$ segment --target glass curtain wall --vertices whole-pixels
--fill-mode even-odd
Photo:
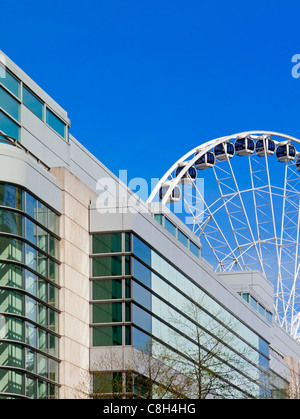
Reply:
[[[58,378],[59,362],[58,345],[59,341],[58,320],[59,313],[58,306],[59,282],[58,274],[59,262],[59,233],[58,228],[59,216],[53,211],[28,192],[17,186],[0,183],[0,346],[0,398],[22,397],[29,398],[58,398]]]
[[[231,382],[232,397],[241,398],[255,397],[270,398],[269,381],[269,345],[262,338],[244,324],[168,261],[132,233],[115,233],[111,234],[97,234],[92,236],[92,257],[91,261],[92,271],[92,346],[111,346],[132,345],[139,349],[143,350],[151,344],[152,355],[158,357],[162,350],[172,352],[177,357],[192,359],[198,355],[216,351],[215,357],[219,362],[211,362],[211,367],[220,377],[220,389],[222,379]],[[222,366],[217,368],[217,364]]]

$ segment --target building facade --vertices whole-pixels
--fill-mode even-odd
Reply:
[[[156,397],[203,396],[237,398],[276,398],[298,393],[300,352],[298,344],[273,322],[273,287],[257,272],[217,274],[201,256],[201,242],[176,216],[160,205],[143,203],[115,176],[70,134],[70,121],[65,111],[4,54],[0,52],[0,128],[2,141],[0,145],[0,398],[53,398],[98,397],[100,392],[103,397],[152,397],[155,387]],[[149,365],[148,359],[165,361],[155,368],[156,378],[148,387],[149,376],[154,374],[154,361]],[[172,378],[171,392],[164,393],[168,383],[161,383],[163,375]],[[212,373],[204,375],[202,382],[192,379],[201,369]],[[208,386],[208,377],[215,377],[213,385]]]

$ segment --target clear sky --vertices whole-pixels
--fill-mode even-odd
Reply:
[[[183,154],[203,142],[221,136],[241,131],[261,129],[277,131],[300,137],[300,80],[292,77],[292,56],[300,53],[300,0],[279,1],[275,0],[228,1],[176,0],[6,0],[1,3],[1,35],[0,48],[28,74],[67,111],[72,122],[71,133],[116,174],[121,170],[127,169],[130,177],[160,177]]]

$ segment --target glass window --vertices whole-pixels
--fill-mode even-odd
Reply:
[[[51,235],[47,235],[49,236],[49,254],[57,259],[59,258],[59,241]]]
[[[178,231],[178,237],[177,237],[180,242],[186,247],[188,247],[188,237],[183,233],[179,230]]]
[[[16,318],[9,317],[5,319],[5,327],[3,323],[3,330],[1,327],[1,338],[3,339],[7,339],[22,342],[24,342],[24,321],[20,319]]]
[[[48,209],[45,205],[38,201],[37,210],[37,221],[47,228],[48,228]]]
[[[197,257],[201,256],[200,255],[200,251],[199,247],[194,244],[194,243],[190,241],[190,251]]]
[[[48,109],[46,111],[46,121],[48,125],[58,133],[61,137],[65,138],[66,130],[66,125],[52,112]]]
[[[4,290],[0,290],[0,311],[3,312],[12,313],[18,315],[24,315],[24,301],[22,293],[12,291]]]
[[[122,252],[122,237],[121,233],[113,233],[111,234],[102,234],[94,235],[93,238],[93,254],[109,253]]]
[[[49,329],[54,332],[58,330],[58,313],[53,310],[49,308],[48,311]]]
[[[0,83],[1,83],[16,96],[19,98],[20,94],[20,84],[16,78],[11,75],[8,71],[1,66],[0,67]]]
[[[49,217],[48,226],[49,230],[53,232],[53,233],[58,235],[59,233],[59,216],[49,209]]]
[[[251,295],[250,298],[250,303],[252,307],[256,310],[257,310],[257,302]]]
[[[131,320],[131,303],[127,302],[129,303],[125,303],[125,322],[130,322]]]
[[[154,218],[159,224],[163,225],[163,215],[161,214],[156,214],[155,213]]]
[[[134,301],[138,303],[149,310],[151,310],[151,293],[143,287],[135,282],[133,280],[133,287],[132,285],[133,291],[133,297]]]
[[[47,336],[47,332],[41,329],[39,329],[38,332],[38,349],[39,349],[46,352],[48,348]],[[50,355],[50,352],[49,353]]]
[[[26,317],[34,322],[37,322],[37,302],[33,299],[27,296],[26,297]]]
[[[151,250],[145,243],[140,240],[135,236],[133,236],[133,253],[140,259],[148,265],[151,266]]]
[[[49,360],[49,378],[53,381],[59,380],[58,379],[58,377],[59,365],[57,361],[50,359]]]
[[[100,304],[93,304],[93,322],[96,323],[103,323],[122,322],[122,303],[102,303]]]
[[[23,268],[20,267],[12,264],[0,264],[0,284],[4,286],[10,286],[16,288],[23,288]]]
[[[131,345],[132,343],[132,330],[131,326],[125,326],[125,345]]]
[[[32,378],[28,376],[26,378],[26,396],[32,399],[36,399],[37,397],[37,388],[36,379]]]
[[[49,283],[48,285],[49,291],[49,299],[48,303],[53,306],[56,307],[58,303],[58,289],[53,285]]]
[[[26,265],[31,268],[35,270],[37,270],[37,250],[27,244],[26,245]]]
[[[109,280],[93,281],[93,300],[119,299],[122,299],[122,280],[120,279],[111,279]]]
[[[24,86],[23,87],[23,101],[24,105],[28,108],[37,116],[42,120],[43,120],[43,103]]]
[[[23,219],[22,215],[19,214],[12,211],[0,209],[0,231],[3,232],[21,236],[24,236],[23,227]]]
[[[36,224],[27,218],[26,219],[26,237],[32,244],[36,245],[37,243],[37,228]]]
[[[258,309],[259,313],[263,316],[265,316],[265,308],[260,304],[258,304]]]
[[[268,322],[272,323],[272,313],[271,313],[267,311],[266,312],[266,318]]]
[[[22,347],[22,346],[2,342],[0,346],[0,365],[20,368],[24,368],[24,351]]]
[[[37,200],[32,196],[28,193],[26,193],[26,213],[34,219],[38,218],[37,217]]]
[[[166,230],[170,232],[175,238],[176,236],[176,226],[170,221],[166,218],[165,219],[165,226]]]
[[[146,351],[148,354],[149,347],[150,341],[151,343],[151,338],[147,335],[138,329],[134,327],[133,330],[133,344],[135,348]]]
[[[94,327],[93,330],[93,346],[118,346],[122,345],[122,326],[106,326],[104,327]]]
[[[4,113],[0,110],[0,131],[18,141],[19,141],[20,137],[20,129],[18,125],[10,118]]]
[[[142,264],[136,260],[137,259],[132,258],[132,275],[138,280],[142,283],[149,288],[151,288],[151,271]]]
[[[37,332],[36,327],[29,323],[26,323],[26,343],[31,346],[34,347],[38,346],[37,345]]]
[[[114,256],[110,257],[93,258],[93,277],[110,276],[121,276],[122,274],[122,257],[120,256]]]
[[[49,274],[48,263],[48,258],[43,254],[39,252],[38,253],[38,263],[37,270],[39,274],[44,276],[44,277],[48,278]]]
[[[37,231],[36,236],[37,234],[37,246],[42,250],[47,253],[49,253],[48,244],[48,233],[43,229],[39,227],[36,227]]]
[[[250,297],[249,293],[243,293],[243,295],[242,296],[245,301],[249,303],[249,297]]]
[[[39,325],[46,327],[48,326],[48,314],[47,309],[44,305],[40,304],[38,304],[38,321]]]
[[[42,355],[38,354],[37,355],[37,371],[39,375],[44,377],[47,378],[48,378],[48,361],[46,357]]]
[[[13,371],[5,370],[1,370],[0,368],[0,392],[3,393],[9,393],[21,395],[25,393],[24,384],[24,374]]]
[[[48,387],[46,382],[39,380],[38,383],[38,398],[41,399],[47,399],[48,397]]]
[[[13,208],[20,209],[18,210],[23,210],[23,191],[19,188],[15,186],[7,184],[0,184],[0,205]]]
[[[32,350],[28,348],[26,348],[26,369],[31,372],[36,372],[36,361],[35,352]]]
[[[129,233],[125,233],[125,252],[130,252],[131,250],[131,234]]]
[[[0,86],[0,107],[1,107],[15,119],[19,122],[20,112],[20,105],[18,101],[5,90]]]
[[[151,333],[152,329],[152,317],[150,314],[143,310],[139,307],[135,305],[133,305],[133,322],[138,326],[148,332]]]
[[[131,298],[131,279],[126,279],[125,282],[125,298],[127,299]]]

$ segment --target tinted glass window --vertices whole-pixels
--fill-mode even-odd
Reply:
[[[29,90],[24,87],[23,88],[23,101],[24,105],[28,108],[37,116],[42,120],[43,118],[43,103],[32,94]]]

